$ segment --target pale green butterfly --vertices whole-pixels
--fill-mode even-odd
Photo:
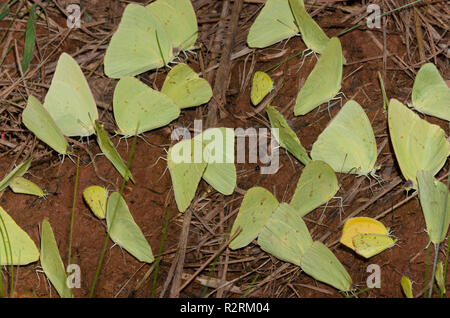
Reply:
[[[299,179],[293,196],[289,204],[296,212],[299,217],[302,217],[321,205],[329,201],[338,191],[339,187],[336,175],[329,165],[321,161],[312,161],[306,165]]]
[[[31,165],[32,157],[30,157],[30,158],[20,164],[15,168],[7,175],[0,181],[0,191],[1,191],[8,187],[14,178],[23,176],[27,171]]]
[[[97,141],[102,152],[105,156],[114,166],[118,171],[122,177],[126,179],[127,182],[130,178],[134,182],[133,177],[127,166],[115,147],[111,140],[109,139],[108,135],[101,124],[97,120],[95,123],[95,130],[97,138]]]
[[[108,77],[119,78],[129,75],[137,75],[146,71],[161,67],[171,62],[180,50],[187,50],[193,48],[197,38],[198,28],[194,10],[189,0],[158,0],[145,7],[135,4],[127,5],[118,28],[112,38],[105,56],[105,73]]]
[[[195,12],[190,0],[158,0],[149,4],[146,8],[150,10],[161,22],[169,37],[176,55],[179,51],[193,49],[198,35],[198,27]]]
[[[230,242],[229,247],[232,249],[238,249],[246,246],[256,238],[257,238],[261,231],[277,208],[279,204],[278,200],[267,190],[261,187],[252,187],[246,193],[242,202],[237,216],[234,222],[231,232],[231,236],[235,235],[239,229],[241,230],[234,239]]]
[[[412,183],[412,188],[417,189],[417,180],[416,175],[418,170],[429,170],[432,176],[441,170],[450,152],[450,144],[446,138],[445,133],[439,126],[431,124],[421,118],[411,110],[396,99],[391,99],[388,111],[388,118],[389,130],[392,143],[397,160],[403,175],[406,180]]]
[[[308,13],[305,8],[303,0],[288,0],[297,26],[301,34],[303,40],[308,49],[318,53],[323,53],[330,39],[315,21]],[[343,63],[346,63],[344,56],[343,58]]]
[[[48,220],[44,219],[42,223],[41,234],[41,253],[40,257],[41,265],[46,275],[59,294],[61,298],[72,298],[73,296],[72,292],[67,284],[67,280],[66,271],[59,252],[52,228]]]
[[[406,276],[402,276],[401,281],[401,286],[404,293],[407,298],[414,298],[413,293],[412,287],[412,283],[410,279]]]
[[[320,58],[307,78],[305,83],[298,94],[294,108],[294,113],[296,116],[300,115],[304,115],[323,103],[328,101],[336,95],[338,94],[341,88],[343,65],[343,60],[341,44],[338,38],[332,37],[328,42]]]
[[[312,246],[313,242],[307,227],[303,220],[291,206],[285,203],[281,203],[264,226],[258,236],[258,245],[265,251],[279,259],[296,265],[301,267],[301,259],[306,250]]]
[[[308,155],[305,148],[302,145],[295,132],[291,129],[289,125],[281,113],[276,110],[273,106],[268,105],[266,109],[272,129],[272,134],[280,145],[282,147],[286,149],[295,157],[306,166],[311,160]]]
[[[125,76],[119,80],[114,91],[113,106],[114,117],[119,128],[119,133],[126,136],[131,136],[137,133],[138,134],[164,126],[180,116],[180,108],[168,97],[160,92],[154,90],[137,79],[130,76]]]
[[[31,181],[26,179],[22,177],[16,177],[10,182],[9,186],[14,193],[27,194],[36,196],[40,197],[44,197],[45,195],[44,191],[37,185]]]
[[[147,241],[147,240],[139,227],[135,222],[123,197],[117,192],[112,193],[108,199],[106,216],[108,232],[112,240],[121,247],[128,251],[132,255],[142,262],[151,263],[155,260],[150,246]]]
[[[206,103],[212,98],[212,90],[210,84],[204,79],[199,77],[199,75],[192,70],[189,66],[183,63],[177,65],[168,73],[163,85],[161,92],[170,98],[182,109],[201,105]]]
[[[39,252],[34,242],[25,231],[20,228],[17,224],[1,206],[0,209],[0,265],[26,265],[35,262],[39,259]]]
[[[68,136],[89,136],[94,133],[94,123],[98,118],[98,112],[94,98],[86,80],[77,62],[68,54],[62,53],[59,58],[54,75],[43,105],[53,119],[55,123],[60,129],[63,135]],[[61,141],[57,142],[62,145]]]
[[[432,243],[437,244],[445,240],[448,231],[450,219],[450,194],[447,186],[443,183],[435,179],[430,171],[422,170],[418,170],[417,174],[419,197],[426,224],[429,238]]]
[[[174,190],[175,199],[179,211],[183,212],[188,208],[194,197],[199,183],[203,175],[207,165],[207,158],[204,158],[204,150],[205,146],[202,142],[192,139],[187,139],[181,141],[169,148],[168,155],[168,167],[171,177]]]
[[[363,175],[374,174],[377,155],[377,149],[376,142],[373,130],[369,120],[364,110],[357,102],[350,99],[342,108],[320,135],[312,147],[311,156],[312,160],[321,160],[329,164],[335,172],[348,173]]]
[[[306,250],[302,257],[300,266],[304,272],[319,281],[332,286],[341,291],[348,291],[351,289],[352,281],[351,277],[336,257],[330,250],[330,249],[318,241],[315,241],[310,248]]]
[[[67,154],[68,143],[62,132],[49,113],[37,99],[33,96],[29,96],[27,105],[22,114],[22,120],[25,126],[37,136],[41,140],[59,153],[64,155]]]
[[[236,186],[236,181],[237,177],[236,172],[236,168],[234,162],[234,138],[235,140],[234,130],[230,128],[225,128],[212,128],[208,129],[194,137],[194,140],[201,142],[205,145],[205,151],[209,153],[208,158],[208,163],[202,177],[206,181],[215,189],[221,193],[227,195],[232,194]]]
[[[289,0],[289,4],[299,30],[302,36],[302,40],[304,41],[306,46],[310,49],[315,52],[322,53],[324,50],[329,40],[328,36],[324,32],[320,27],[308,13],[305,8],[303,0]]]
[[[273,82],[269,75],[267,73],[260,71],[259,71],[254,74],[252,82],[251,93],[251,100],[253,105],[255,106],[259,104],[270,92],[273,88]]]
[[[366,258],[369,258],[378,254],[389,248],[393,247],[397,240],[389,235],[385,234],[372,234],[360,234],[353,237],[353,243],[355,252],[360,255]]]
[[[172,44],[165,28],[161,21],[146,7],[136,4],[131,3],[126,6],[117,30],[113,35],[105,54],[104,65],[104,70],[106,75],[111,78],[120,78],[130,75],[137,75],[150,70],[161,67],[169,63],[173,59]]]
[[[325,245],[318,241],[315,241],[310,248],[307,249],[301,258],[301,267],[304,272],[317,280],[330,285],[341,291],[349,291],[351,288],[352,280],[350,276],[343,266],[336,257]]]
[[[94,185],[86,188],[83,192],[83,197],[86,202],[91,210],[94,214],[96,216],[101,219],[104,219],[106,215],[106,208],[108,193],[105,187]]]
[[[421,67],[416,76],[413,87],[412,94],[412,106],[419,112],[440,118],[445,120],[450,121],[450,89],[447,85],[434,64],[430,63],[426,63]]]
[[[247,42],[250,47],[259,48],[263,48],[271,45],[298,34],[298,29],[294,21],[288,0],[267,0],[264,6],[254,22],[251,26],[247,38]]]

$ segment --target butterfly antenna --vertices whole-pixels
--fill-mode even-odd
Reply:
[[[164,169],[163,173],[159,178],[156,183],[159,183],[160,179],[161,180],[168,169],[168,166],[166,166],[165,171]]]

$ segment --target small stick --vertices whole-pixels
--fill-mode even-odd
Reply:
[[[181,232],[180,237],[178,248],[178,252],[176,258],[176,264],[175,271],[170,292],[169,297],[174,298],[179,298],[179,292],[183,289],[179,287],[181,282],[186,252],[187,243],[188,239],[189,229],[192,217],[192,208],[188,208],[188,210],[184,214],[183,227]]]
[[[216,257],[218,255],[226,248],[229,244],[241,231],[236,231],[219,250],[215,253],[201,266],[198,269],[178,290],[177,293],[178,294],[188,285],[192,282],[192,280],[200,274]]]

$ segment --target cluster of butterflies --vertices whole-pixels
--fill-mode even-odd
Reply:
[[[407,189],[413,188],[418,191],[431,243],[438,244],[445,239],[450,220],[450,207],[449,192],[446,186],[434,178],[444,165],[450,152],[450,144],[446,138],[445,133],[439,126],[430,124],[396,99],[391,99],[388,111],[389,131],[395,154],[403,175],[407,181]],[[310,23],[310,18],[301,0],[268,0],[252,26],[247,39],[249,46],[263,48],[300,33],[308,49],[322,54],[297,96],[293,115],[304,115],[336,96],[341,88],[343,66],[346,62],[343,56],[340,41],[336,38],[329,39],[315,22]],[[318,162],[329,165],[331,172],[348,173],[360,176],[375,176],[378,151],[373,130],[365,111],[357,102],[349,100],[319,136],[313,145],[309,156],[296,134],[289,126],[282,114],[269,104],[266,108],[274,137],[280,145],[305,165],[304,173],[311,164]],[[303,223],[292,230],[292,222],[280,221],[280,214],[275,205],[262,212],[255,204],[268,194],[255,191],[249,199],[258,211],[258,222],[250,203],[244,199],[234,226],[243,230],[229,246],[243,247],[258,236],[258,243],[262,248],[278,258],[300,266],[308,274],[343,291],[351,284],[347,281],[348,274],[342,272],[340,264],[333,268],[323,268],[327,252],[317,253],[324,259],[317,262],[312,270],[303,268],[302,262],[310,262],[310,256],[304,252],[304,244],[311,245],[311,240],[305,233],[306,228]],[[418,72],[413,86],[411,107],[422,113],[450,121],[450,90],[434,65],[427,62]],[[382,223],[370,218],[359,217],[348,219],[343,228],[341,243],[365,258],[369,258],[393,246],[396,241]],[[269,75],[263,72],[256,72],[252,82],[251,101],[256,106],[273,90],[273,82]],[[320,185],[316,185],[310,196],[302,197],[302,205],[310,206],[316,197],[321,195]],[[292,211],[300,217],[304,216],[302,209],[291,202]],[[242,246],[239,242],[242,238],[249,238]],[[271,237],[267,234],[271,228]],[[314,184],[314,177],[309,181]],[[292,200],[297,197],[297,190]]]
[[[41,246],[39,251],[34,242],[25,231],[20,228],[4,209],[0,207],[0,231],[2,235],[0,247],[0,265],[26,265],[40,260],[43,271],[62,298],[72,298],[73,294],[67,283],[66,269],[60,255],[53,231],[48,219],[44,219],[41,225]],[[96,216],[101,219],[106,219],[108,233],[113,242],[126,250],[140,261],[150,263],[154,262],[154,257],[151,248],[142,232],[134,220],[123,197],[117,192],[112,193],[108,198],[106,189],[99,186],[90,186],[84,190],[83,197]]]
[[[330,250],[319,241],[313,241],[302,217],[334,197],[339,188],[335,172],[364,176],[375,175],[377,154],[376,140],[369,120],[361,105],[350,99],[319,136],[309,155],[281,113],[270,104],[266,108],[273,135],[280,145],[305,165],[290,203],[281,203],[267,190],[256,186],[247,191],[232,229],[233,241],[229,244],[232,249],[242,248],[256,239],[261,248],[278,258],[300,266],[307,274],[342,291],[350,290],[352,282],[348,273]],[[208,102],[212,96],[211,85],[185,64],[179,63],[169,71],[161,91],[156,91],[134,77],[146,71],[165,66],[175,61],[180,52],[194,49],[198,30],[195,13],[190,0],[157,0],[145,7],[137,4],[127,5],[117,30],[112,37],[104,59],[104,70],[108,77],[120,79],[115,88],[113,99],[113,111],[119,134],[127,137],[164,126],[179,117],[182,109],[198,106]],[[134,179],[98,119],[97,107],[85,77],[76,61],[65,52],[59,58],[53,79],[43,104],[31,95],[22,116],[23,124],[41,140],[62,155],[70,154],[66,137],[86,137],[95,133],[101,150],[125,179]],[[434,178],[444,164],[450,152],[450,146],[441,127],[430,124],[396,99],[391,99],[388,110],[389,132],[399,166],[411,189],[418,189],[430,239],[435,244],[442,242],[447,232],[450,219],[450,200],[445,200],[449,193],[445,185]],[[304,115],[336,96],[341,88],[343,66],[346,62],[338,37],[329,38],[307,12],[302,0],[268,0],[250,29],[247,40],[250,47],[263,48],[300,33],[308,49],[321,55],[298,94],[294,108],[294,115]],[[176,203],[180,212],[185,211],[193,201],[201,178],[225,196],[232,194],[236,186],[236,169],[234,163],[234,130],[222,127],[208,129],[191,139],[182,140],[168,149],[168,165],[173,185]],[[83,191],[83,197],[95,215],[106,222],[111,239],[142,262],[153,262],[152,251],[119,192],[109,195],[105,187],[91,186]],[[433,64],[425,64],[419,71],[414,82],[411,106],[422,113],[450,120],[450,91]],[[359,217],[346,220],[340,242],[367,259],[394,245],[396,241],[382,223],[372,219]],[[0,208],[4,231],[10,234],[9,245],[0,243],[0,264],[24,265],[36,261],[40,254],[30,237]],[[45,219],[42,224],[42,233],[40,257],[45,272],[62,297],[72,297],[71,292],[65,284],[65,272],[49,222]],[[17,167],[0,182],[0,191],[9,186],[15,192],[45,196],[44,191],[23,176],[31,163],[30,159]],[[273,88],[273,81],[265,72],[256,72],[252,83],[251,102],[258,105]]]

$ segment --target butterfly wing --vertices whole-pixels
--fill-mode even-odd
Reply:
[[[105,54],[104,65],[105,74],[111,78],[121,78],[128,75],[132,76],[140,74],[149,70],[155,69],[163,66],[171,61],[173,57],[171,41],[163,25],[157,17],[148,9],[140,5],[131,3],[127,5],[123,13],[122,18],[117,30],[112,37]]]
[[[171,99],[182,109],[201,105],[206,103],[212,98],[212,90],[210,84],[205,79],[201,78],[187,65],[183,63],[180,63],[169,72],[162,87],[161,92],[166,95]]]
[[[353,238],[358,235],[363,234],[375,234],[388,235],[388,229],[379,221],[375,219],[367,217],[355,217],[347,219],[344,225],[340,242],[351,249],[355,250],[355,247],[353,243]]]
[[[172,43],[173,48],[177,50],[186,50],[193,49],[198,35],[198,28],[196,16],[190,0],[157,0],[145,7],[152,12],[161,22],[165,29]]]
[[[351,289],[352,280],[350,276],[343,266],[333,253],[322,243],[316,240],[311,247],[305,252],[301,259],[301,267],[304,272],[317,280],[330,285],[342,291],[347,291]]]
[[[357,253],[365,258],[369,258],[378,254],[391,247],[395,244],[396,240],[388,235],[378,234],[362,234],[356,235],[353,239],[353,244]]]
[[[438,244],[444,240],[448,231],[450,219],[450,193],[445,184],[436,180],[429,171],[419,170],[417,174],[419,197],[427,228],[427,232],[432,243]],[[444,207],[445,202],[447,202],[447,206]]]
[[[104,219],[106,214],[106,210],[107,198],[108,194],[106,188],[100,186],[94,185],[86,188],[83,192],[83,197],[86,202],[91,210],[94,214],[96,216],[101,219]]]
[[[290,127],[281,113],[276,110],[273,106],[268,105],[266,109],[272,129],[272,134],[280,145],[282,147],[288,150],[295,157],[306,166],[311,160],[308,155],[294,131]]]
[[[0,209],[0,215],[1,219],[0,224],[0,228],[2,235],[0,235],[0,265],[26,265],[35,262],[39,259],[39,252],[34,242],[25,231],[20,228],[17,224],[1,206]]]
[[[42,268],[50,281],[57,291],[61,298],[72,298],[73,296],[71,291],[67,283],[66,269],[62,260],[54,234],[48,219],[44,219],[42,223],[41,236],[41,251],[40,260]]]
[[[194,140],[197,140],[201,142],[205,145],[205,150],[209,153],[207,166],[202,177],[206,181],[215,189],[221,193],[227,195],[232,194],[236,186],[236,178],[237,180],[236,168],[234,162],[234,141],[235,137],[233,129],[220,127],[222,128],[213,128],[205,130],[204,132],[194,137]]]
[[[372,127],[366,114],[360,105],[351,99],[346,103],[335,117],[320,135],[317,140],[313,145],[311,152],[311,156],[313,160],[321,160],[329,164],[335,172],[350,173],[361,175],[366,175],[374,170],[377,154],[376,142]]]
[[[299,179],[293,196],[289,204],[296,210],[298,216],[302,217],[328,201],[336,194],[339,188],[338,182],[335,174],[329,165],[322,161],[312,161],[306,165]]]
[[[238,249],[246,246],[258,236],[269,219],[277,208],[279,203],[277,199],[266,189],[259,187],[252,187],[246,193],[242,202],[237,216],[235,220],[230,234],[233,235],[241,228],[241,232],[230,242],[229,247],[232,249]]]
[[[298,34],[298,29],[294,21],[288,0],[267,0],[263,8],[250,28],[247,40],[248,46],[255,48],[263,48],[269,46]]]
[[[413,182],[413,188],[417,190],[417,180],[416,175],[418,170],[429,170],[433,176],[442,168],[450,152],[450,144],[447,140],[444,132],[439,126],[431,124],[421,118],[396,99],[391,99],[388,111],[388,124],[392,143],[397,160],[405,180]]]
[[[264,72],[259,71],[254,74],[254,76],[252,82],[251,94],[251,98],[252,104],[256,106],[257,105],[268,95],[273,88],[273,82],[269,75],[268,74]]]
[[[175,200],[179,211],[184,212],[190,205],[195,195],[197,188],[206,168],[207,164],[203,157],[205,145],[203,143],[193,139],[183,140],[168,149],[168,167],[171,177],[175,196]]]
[[[48,112],[38,100],[33,96],[29,96],[27,105],[22,114],[22,120],[25,126],[37,136],[41,140],[59,153],[62,154],[67,154],[68,143],[61,131]]]
[[[308,249],[312,246],[313,242],[307,227],[302,219],[291,206],[285,203],[281,203],[264,226],[258,237],[258,245],[260,245],[261,249],[271,254],[281,260],[292,263],[298,266],[301,265],[301,258],[307,249]]]
[[[167,96],[149,87],[134,77],[127,76],[120,79],[114,91],[113,106],[114,117],[119,128],[119,133],[128,136],[133,136],[136,132],[138,134],[167,125],[175,119],[179,117],[180,113],[179,107]]]
[[[412,103],[414,108],[420,112],[446,120],[450,122],[450,89],[445,82],[434,64],[430,63],[426,63],[421,67],[416,76],[413,87],[412,94]]]
[[[339,91],[341,87],[343,62],[341,45],[339,39],[334,37],[328,43],[317,63],[307,78],[305,83],[298,94],[294,108],[294,114],[297,116],[306,114],[318,106],[334,97]]]
[[[114,192],[110,196],[107,203],[107,208],[106,217],[108,232],[112,240],[127,251],[141,262],[152,263],[154,260],[152,250],[140,228],[135,222],[124,199],[118,192]]]
[[[58,60],[54,76],[44,102],[44,107],[65,136],[89,136],[94,133],[94,123],[98,118],[98,112],[94,98],[86,80],[78,64],[70,55],[63,53]]]

